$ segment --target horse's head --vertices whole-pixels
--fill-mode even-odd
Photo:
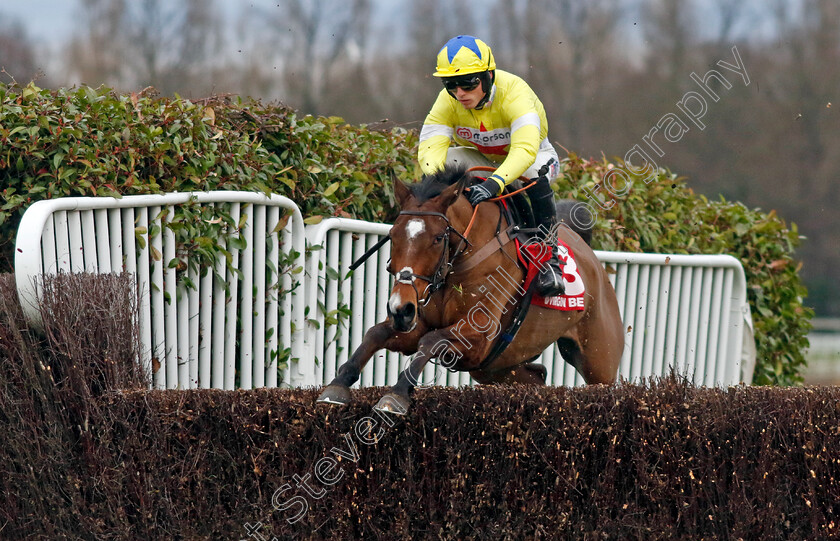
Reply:
[[[395,194],[401,211],[391,230],[391,256],[388,271],[396,277],[388,304],[388,314],[396,331],[409,332],[416,325],[418,310],[429,302],[433,293],[442,286],[449,271],[457,248],[461,245],[462,238],[452,223],[464,214],[472,214],[469,202],[461,196],[468,180],[462,169],[446,169],[434,175],[427,176],[419,183],[410,188],[395,178]]]

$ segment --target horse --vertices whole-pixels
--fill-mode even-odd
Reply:
[[[350,403],[350,386],[355,383],[368,360],[381,348],[413,356],[395,384],[378,402],[375,409],[404,415],[410,406],[412,394],[426,363],[435,358],[451,370],[467,371],[478,384],[545,384],[547,369],[535,361],[546,348],[556,343],[565,361],[571,364],[588,384],[614,384],[624,347],[624,335],[616,294],[606,272],[590,246],[591,229],[578,226],[593,220],[571,218],[571,210],[586,210],[563,201],[556,203],[559,237],[574,254],[574,271],[564,266],[564,279],[582,279],[585,289],[583,310],[562,311],[531,305],[512,340],[506,331],[516,316],[515,306],[527,296],[522,284],[526,271],[517,258],[517,248],[503,232],[515,229],[497,202],[482,202],[473,208],[464,194],[471,176],[462,169],[446,168],[410,186],[394,177],[394,191],[400,212],[390,231],[391,251],[388,272],[396,277],[387,304],[387,319],[371,327],[356,350],[318,397],[317,403],[340,405]],[[506,347],[487,357],[500,340],[508,340]]]

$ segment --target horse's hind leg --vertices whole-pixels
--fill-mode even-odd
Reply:
[[[604,349],[599,350],[597,343],[590,341],[584,353],[575,341],[569,338],[561,338],[557,340],[558,348],[564,360],[574,367],[581,375],[587,384],[603,383],[608,384],[614,383],[617,375],[618,363],[620,355],[616,359],[614,352]]]
[[[525,363],[512,367],[491,372],[477,371],[471,372],[471,376],[479,383],[483,384],[496,383],[503,383],[507,384],[518,383],[544,385],[547,377],[547,371],[546,366],[533,362],[541,356],[537,356]]]

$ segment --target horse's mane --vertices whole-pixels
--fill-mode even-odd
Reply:
[[[443,190],[459,181],[465,175],[465,168],[460,166],[448,166],[443,169],[431,175],[425,175],[420,182],[410,186],[411,193],[418,203],[422,203],[441,194]]]

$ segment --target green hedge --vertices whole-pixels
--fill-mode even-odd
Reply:
[[[178,191],[247,190],[278,193],[294,200],[311,223],[321,216],[341,216],[380,221],[393,216],[392,175],[413,178],[418,175],[412,149],[416,143],[416,134],[399,128],[384,133],[348,125],[339,118],[301,116],[286,107],[253,101],[210,99],[197,102],[140,94],[120,95],[107,88],[82,88],[51,91],[30,85],[24,88],[0,85],[0,182],[3,204],[0,208],[0,270],[11,271],[17,222],[28,205],[35,200],[67,196],[110,196]]]
[[[143,94],[117,94],[109,89],[84,87],[51,91],[30,86],[0,86],[0,182],[3,204],[0,208],[0,271],[12,270],[14,236],[20,216],[33,200],[65,196],[130,194],[198,190],[252,190],[277,193],[295,200],[310,224],[326,216],[343,216],[375,221],[390,221],[395,215],[391,176],[415,180],[420,174],[415,157],[417,133],[399,128],[383,131],[347,125],[342,119],[305,116],[287,108],[251,100],[216,98],[194,101]],[[606,211],[597,206],[596,246],[602,249],[684,253],[729,253],[740,259],[746,269],[755,328],[758,357],[754,383],[799,384],[812,311],[803,306],[804,289],[792,253],[800,241],[795,226],[788,227],[779,217],[723,200],[709,201],[693,193],[677,175],[661,169],[648,184],[634,176],[632,184]],[[586,190],[602,183],[610,165],[606,160],[587,160],[572,154],[564,161],[565,175],[554,185],[559,194],[589,200]],[[609,192],[603,185],[599,197]]]

